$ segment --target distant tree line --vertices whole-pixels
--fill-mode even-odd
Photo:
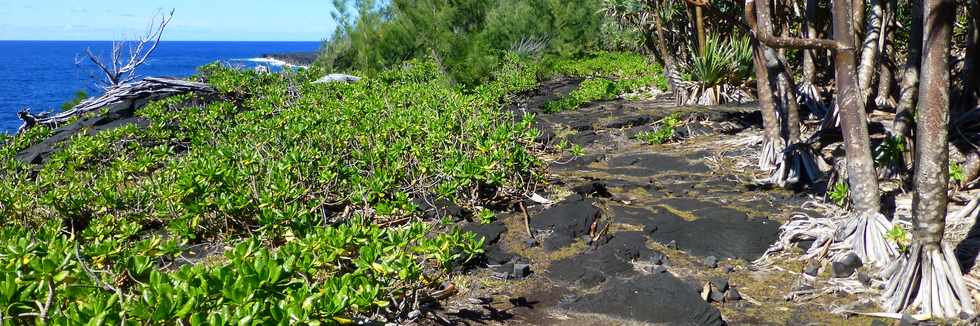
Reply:
[[[426,56],[433,57],[454,81],[464,84],[474,84],[488,79],[489,72],[502,61],[502,54],[509,51],[527,55],[545,54],[576,55],[591,50],[614,47],[612,39],[603,37],[604,15],[598,14],[602,9],[600,0],[402,0],[381,1],[369,0],[334,0],[336,11],[331,14],[338,26],[334,34],[324,41],[318,63],[334,71],[348,71],[357,70],[368,74],[399,64],[408,59]]]

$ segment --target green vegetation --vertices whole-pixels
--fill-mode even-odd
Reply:
[[[479,220],[481,224],[488,224],[492,223],[495,219],[495,214],[491,210],[484,208],[479,210],[478,215]]]
[[[893,164],[899,162],[903,162],[903,157],[907,150],[904,138],[900,137],[887,137],[883,143],[876,149],[875,158],[875,163],[880,166],[888,164]]]
[[[738,36],[732,35],[728,40],[722,40],[719,36],[711,34],[706,37],[704,55],[692,55],[690,64],[685,70],[684,76],[686,80],[699,83],[706,88],[725,84],[738,85],[752,76],[752,48],[750,39],[746,36]],[[690,53],[698,53],[692,49]]]
[[[84,90],[80,90],[75,92],[73,97],[71,100],[67,101],[61,105],[60,110],[65,111],[70,110],[83,101],[89,98],[89,95]]]
[[[949,166],[949,179],[953,181],[958,184],[962,183],[965,179],[965,172],[962,167],[958,163],[954,161],[950,161]]]
[[[659,126],[656,130],[651,132],[647,131],[639,133],[634,137],[652,145],[665,143],[675,138],[676,134],[676,128],[680,126],[682,122],[676,115],[671,115],[666,117],[660,122]]]
[[[911,242],[911,236],[909,232],[904,228],[900,225],[896,224],[890,229],[886,235],[886,239],[896,244],[900,253],[908,253]]]
[[[600,9],[598,0],[472,0],[452,1],[430,0],[398,0],[388,1],[358,0],[349,5],[344,0],[334,0],[337,10],[332,16],[339,26],[332,37],[324,42],[318,64],[330,71],[359,71],[370,76],[401,64],[405,59],[434,57],[440,68],[456,82],[471,86],[487,81],[492,71],[503,62],[505,52],[515,52],[529,57],[541,54],[574,55],[602,48],[600,33],[603,16],[595,14]]]
[[[661,90],[666,90],[668,84],[662,75],[660,66],[649,61],[641,55],[633,53],[599,52],[580,59],[558,58],[546,59],[544,71],[544,75],[555,75],[581,77],[587,78],[574,90],[566,96],[550,102],[545,105],[545,111],[550,112],[557,112],[575,109],[582,105],[593,101],[614,99],[622,94],[635,91],[645,87],[654,86]]]
[[[833,188],[827,193],[833,203],[835,203],[839,207],[846,207],[849,197],[849,187],[845,181],[839,181],[833,185]]]
[[[472,210],[485,201],[476,189],[494,189],[503,195],[520,193],[539,164],[528,148],[537,134],[529,117],[515,118],[500,109],[507,96],[536,86],[537,67],[506,55],[504,65],[492,75],[493,81],[465,91],[450,84],[434,61],[414,61],[353,84],[310,84],[324,72],[318,69],[282,74],[260,74],[211,65],[202,68],[200,75],[221,92],[218,100],[204,101],[184,95],[154,102],[136,112],[151,123],[144,129],[131,124],[89,136],[82,132],[61,144],[42,166],[16,161],[14,155],[52,133],[40,126],[0,147],[0,242],[0,313],[5,318],[61,324],[138,322],[199,324],[296,323],[342,323],[383,313],[396,301],[421,289],[421,296],[436,288],[451,269],[466,263],[482,251],[482,241],[444,224],[423,220],[415,199],[428,195],[446,198]]]

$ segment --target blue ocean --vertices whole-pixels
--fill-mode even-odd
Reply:
[[[13,133],[21,124],[15,113],[27,107],[33,112],[58,111],[63,103],[73,98],[76,91],[85,91],[91,96],[99,94],[100,90],[97,84],[101,78],[96,67],[88,62],[84,55],[86,48],[91,48],[93,53],[108,56],[111,49],[111,42],[105,41],[0,41],[0,132]],[[141,76],[166,76],[181,77],[193,75],[199,66],[218,61],[231,65],[251,68],[259,64],[270,64],[260,59],[262,54],[317,51],[320,42],[195,42],[171,41],[161,43],[152,58],[137,73]]]

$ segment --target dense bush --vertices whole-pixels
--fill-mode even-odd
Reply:
[[[500,1],[482,0],[449,1],[439,0],[398,0],[383,2],[360,0],[349,6],[342,1],[334,1],[338,11],[333,15],[339,26],[334,34],[323,44],[319,64],[329,70],[340,71],[356,70],[369,75],[400,64],[407,59],[434,56],[438,64],[454,81],[471,86],[488,80],[490,75],[502,62],[504,53],[511,51],[527,55],[541,54],[576,55],[603,46],[603,40],[600,33],[604,17],[598,13],[600,0],[504,0]]]
[[[202,68],[200,75],[221,92],[217,100],[179,96],[152,103],[136,112],[150,123],[144,128],[132,124],[91,135],[82,132],[61,144],[42,166],[22,163],[13,156],[52,133],[39,126],[0,147],[0,243],[0,312],[3,318],[43,319],[56,324],[132,321],[224,324],[252,322],[311,321],[340,322],[385,312],[394,299],[436,286],[448,270],[479,255],[483,244],[471,235],[431,221],[420,221],[420,197],[442,197],[470,208],[490,202],[493,196],[519,193],[539,163],[527,149],[536,135],[529,118],[515,118],[499,109],[509,95],[536,86],[536,65],[526,65],[511,55],[489,83],[468,91],[450,85],[432,61],[414,61],[354,84],[312,84],[323,73],[316,69],[296,73],[270,74],[238,71],[213,64]]]

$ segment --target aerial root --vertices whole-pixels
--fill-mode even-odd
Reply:
[[[822,170],[826,168],[826,163],[817,157],[811,147],[804,143],[796,143],[789,146],[783,151],[769,180],[772,183],[781,187],[802,182],[812,182],[821,178],[823,174]]]
[[[882,298],[884,307],[891,312],[901,312],[907,309],[934,317],[952,318],[975,315],[971,296],[964,281],[958,264],[952,251],[948,246],[937,243],[921,244],[916,243],[912,245],[908,258],[900,261],[900,267],[893,270]]]
[[[892,228],[892,223],[883,214],[876,212],[865,213],[855,212],[850,219],[837,230],[834,241],[849,243],[855,253],[866,263],[870,262],[874,266],[883,266],[893,259],[898,254],[894,244],[885,239],[887,234]]]
[[[959,221],[957,220],[975,221],[980,213],[980,197],[976,197],[968,202],[966,206],[965,206],[955,213],[953,215],[949,216],[948,221]]]
[[[834,219],[823,217],[819,218],[815,218],[803,213],[795,213],[791,220],[781,226],[777,241],[767,249],[763,256],[754,262],[756,265],[766,265],[773,254],[780,252],[795,243],[803,241],[813,240],[813,244],[807,249],[805,254],[799,259],[806,260],[816,258],[824,255],[828,251],[834,250],[836,248],[829,248],[834,237],[834,233],[838,228],[837,223]]]
[[[825,115],[823,116],[821,124],[821,129],[824,130],[835,129],[839,127],[841,122],[840,117],[840,111],[837,105],[835,103]]]
[[[821,97],[816,87],[811,83],[805,81],[797,86],[798,102],[807,107],[810,112],[816,116],[821,117],[825,116],[828,112],[827,106],[821,101]]]
[[[769,139],[764,139],[764,140],[759,159],[759,169],[763,171],[770,171],[778,167],[779,155],[782,151],[780,142]]]

